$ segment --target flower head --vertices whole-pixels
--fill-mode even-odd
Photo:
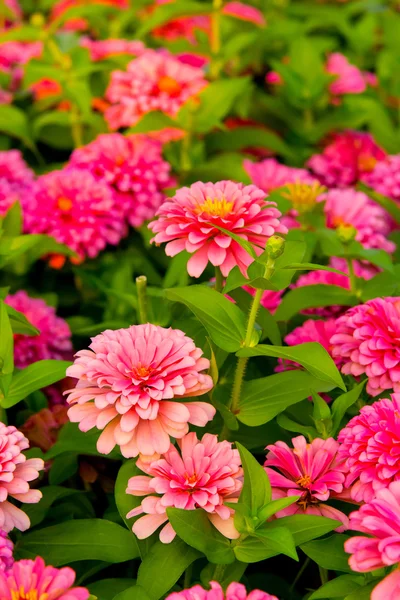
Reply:
[[[14,562],[13,555],[14,544],[12,542],[8,537],[7,533],[3,530],[0,529],[0,573],[9,570],[12,566]]]
[[[319,197],[327,190],[316,181],[312,184],[308,184],[299,182],[295,183],[289,183],[285,185],[286,191],[282,192],[282,196],[288,199],[292,204],[294,210],[301,214],[313,211],[319,198]]]
[[[214,416],[215,410],[210,404],[203,402],[180,402],[182,398],[203,395],[213,387],[211,376],[201,373],[209,367],[209,361],[202,357],[202,352],[182,331],[146,324],[113,331],[108,330],[93,338],[89,349],[78,352],[74,365],[68,368],[66,375],[78,379],[77,387],[69,392],[67,401],[71,406],[68,414],[71,421],[80,423],[80,429],[85,432],[94,427],[103,430],[97,445],[99,452],[107,454],[118,444],[124,457],[133,457],[139,454],[149,456],[167,452],[170,444],[170,436],[181,439],[188,431],[188,422],[202,427]]]
[[[117,196],[118,202],[123,208],[124,215],[131,225],[136,226],[142,225],[144,221],[154,217],[157,210],[165,199],[163,191],[166,187],[172,187],[175,182],[170,175],[170,165],[162,159],[161,144],[157,141],[141,135],[124,136],[118,133],[101,135],[91,143],[74,151],[71,157],[70,163],[71,167],[89,170],[95,177],[111,186]]]
[[[332,496],[336,496],[342,492],[345,478],[343,464],[338,455],[339,444],[332,438],[324,440],[316,438],[309,445],[303,435],[292,439],[293,449],[284,442],[279,441],[272,445],[267,446],[268,452],[264,466],[271,482],[273,499],[282,498],[288,496],[299,496],[299,501],[276,513],[278,518],[298,513],[320,515],[341,521],[343,525],[338,528],[338,532],[348,528],[348,519],[342,512],[324,503]]]
[[[308,162],[308,166],[323,184],[329,187],[346,187],[354,184],[365,174],[373,170],[376,163],[384,159],[386,155],[383,149],[378,146],[371,135],[366,133],[348,130],[342,133],[335,135],[332,142],[325,147],[322,154],[313,155]]]
[[[87,37],[83,37],[80,42],[80,45],[89,50],[91,61],[100,61],[113,56],[117,56],[123,54],[135,56],[139,56],[146,50],[143,42],[136,40],[117,39],[93,40]]]
[[[400,298],[393,298],[389,297],[370,300],[364,304],[351,308],[336,321],[336,330],[331,339],[332,355],[344,374],[358,376],[366,374],[368,378],[367,391],[371,396],[376,396],[385,390],[393,390],[400,393]]]
[[[2,600],[43,600],[47,599],[56,600],[87,600],[89,597],[89,592],[86,588],[76,587],[72,587],[75,580],[75,572],[69,567],[58,569],[51,566],[46,566],[42,558],[38,556],[33,560],[21,560],[14,563],[10,570],[4,572],[0,572],[0,596]]]
[[[60,404],[57,404],[50,409],[44,408],[30,416],[21,428],[22,433],[28,438],[31,446],[38,447],[45,452],[51,448],[57,440],[59,431],[64,424],[68,422],[67,407]]]
[[[296,345],[309,342],[319,342],[329,353],[331,349],[330,340],[336,330],[335,323],[335,319],[331,318],[332,319],[320,320],[315,320],[311,319],[306,321],[300,326],[295,329],[285,337],[285,343],[290,346]]]
[[[188,100],[199,93],[207,84],[202,69],[185,65],[175,57],[166,52],[162,53],[154,50],[149,50],[128,64],[126,72],[117,70],[112,73],[110,83],[106,92],[106,99],[112,105],[105,111],[105,117],[111,129],[115,130],[121,127],[129,127],[133,125],[144,115],[152,111],[161,111],[168,115],[173,117]]]
[[[20,151],[18,150],[10,150],[6,151],[0,151],[0,181],[5,180],[11,184],[18,184],[19,186],[23,186],[32,181],[33,181],[34,175],[33,171],[28,167],[24,160]]]
[[[93,258],[108,244],[116,245],[125,233],[125,229],[122,210],[117,205],[113,190],[105,183],[96,179],[90,172],[73,168],[50,172],[39,177],[31,195],[24,205],[24,214],[25,230],[30,233],[42,233],[52,236],[59,242],[67,245],[79,255],[80,259]]]
[[[233,524],[233,510],[223,503],[237,501],[242,487],[242,473],[240,457],[237,450],[232,449],[232,444],[226,441],[218,442],[217,435],[205,434],[199,441],[195,433],[189,433],[178,441],[180,452],[171,444],[168,451],[164,452],[161,458],[148,464],[138,460],[137,465],[147,476],[133,476],[128,482],[127,493],[137,497],[145,496],[140,505],[128,513],[127,518],[144,514],[134,523],[132,530],[139,539],[147,538],[163,524],[167,523],[160,532],[160,540],[165,543],[171,542],[176,534],[168,520],[166,507],[174,507],[187,510],[203,509],[215,527],[224,535],[232,539],[240,536]]]
[[[366,82],[363,73],[355,66],[348,62],[347,57],[340,53],[333,53],[329,55],[325,68],[328,73],[336,76],[336,78],[329,86],[329,90],[333,96],[338,96],[348,94],[358,94],[364,92],[366,89]]]
[[[221,11],[225,15],[237,18],[237,19],[250,22],[261,27],[265,27],[266,23],[265,19],[261,11],[254,7],[239,1],[234,0],[226,3]]]
[[[44,468],[43,459],[33,458],[27,460],[22,451],[29,447],[29,443],[26,437],[13,426],[7,426],[0,422],[0,528],[7,532],[11,531],[15,527],[21,531],[28,529],[30,525],[29,517],[19,508],[9,501],[8,497],[24,503],[38,503],[43,494],[38,490],[29,490],[29,482],[40,476],[38,472]]]
[[[255,245],[256,252],[261,253],[269,237],[278,232],[286,233],[286,229],[279,222],[280,213],[274,203],[265,200],[265,193],[253,185],[247,186],[229,181],[222,181],[214,184],[198,182],[189,187],[184,187],[178,190],[173,198],[167,200],[158,211],[158,219],[150,223],[149,227],[156,234],[152,241],[159,244],[167,241],[166,252],[167,256],[173,256],[184,250],[192,254],[187,266],[190,275],[196,277],[201,275],[209,262],[220,267],[223,275],[227,276],[234,266],[238,266],[242,273],[246,274],[247,267],[254,260],[238,243],[219,229],[224,228]]]
[[[50,359],[69,360],[72,356],[71,332],[67,323],[61,318],[57,316],[54,308],[48,305],[42,300],[29,297],[25,291],[21,290],[16,293],[6,297],[5,302],[14,309],[24,314],[28,321],[40,331],[39,335],[33,336],[14,334],[14,357],[15,365],[19,368],[24,368],[35,361]]]
[[[289,183],[298,183],[310,185],[312,186],[316,181],[306,169],[301,169],[287,166],[280,163],[275,158],[271,158],[255,163],[249,160],[244,161],[243,166],[250,177],[253,184],[264,191],[268,193]]]
[[[369,502],[375,497],[378,490],[388,487],[391,482],[400,480],[400,394],[392,394],[392,400],[385,398],[372,404],[362,407],[359,414],[352,418],[339,434],[338,439],[341,444],[339,450],[339,455],[344,459],[348,473],[346,477],[346,487],[350,489],[351,498],[357,502]]]
[[[400,200],[400,154],[386,157],[381,157],[380,161],[376,163],[371,171],[364,174],[363,175],[361,180],[374,189],[374,190],[399,202]]]
[[[272,313],[274,313],[278,307],[281,301],[283,294],[285,290],[273,291],[275,290],[264,290],[260,301],[262,306],[266,309]],[[243,286],[243,289],[248,292],[253,296],[255,295],[256,289],[249,286]]]
[[[225,592],[225,594],[220,584],[212,580],[210,583],[211,590],[206,590],[199,585],[196,585],[189,589],[182,590],[181,592],[173,592],[167,596],[166,600],[278,600],[277,597],[260,590],[253,590],[248,595],[244,585],[239,583],[234,582],[230,583]]]

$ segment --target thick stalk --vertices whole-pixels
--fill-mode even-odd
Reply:
[[[146,276],[140,276],[136,278],[136,284],[138,304],[138,312],[139,320],[140,324],[144,324],[148,322],[147,307],[147,280]]]
[[[210,45],[212,57],[210,68],[210,77],[216,80],[219,76],[221,67],[220,63],[221,41],[221,11],[223,4],[223,0],[213,0],[213,9],[211,17],[211,30]]]
[[[350,289],[353,294],[357,296],[357,279],[355,275],[353,260],[349,257],[345,259],[347,264],[349,275],[350,285]]]
[[[320,566],[319,567],[319,571],[321,583],[323,585],[329,581],[329,575],[328,570]]]
[[[220,267],[215,267],[215,290],[218,292],[222,292],[223,286],[223,275],[222,275]]]
[[[214,580],[220,583],[222,582],[225,570],[226,565],[221,564],[217,564],[215,568],[213,576],[213,580]]]

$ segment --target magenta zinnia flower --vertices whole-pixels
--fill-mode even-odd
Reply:
[[[181,592],[174,592],[168,595],[166,600],[278,600],[277,597],[260,590],[253,590],[248,595],[244,585],[239,583],[233,582],[228,585],[225,593],[220,584],[214,581],[210,581],[210,590],[206,590],[199,585],[196,585],[189,589],[182,590]]]
[[[5,531],[0,529],[0,573],[9,570],[12,566],[14,562],[13,553],[14,545],[10,539]]]
[[[116,193],[118,204],[122,206],[125,217],[132,226],[141,226],[144,221],[153,218],[157,210],[165,199],[163,190],[174,185],[175,181],[170,175],[171,166],[162,157],[162,148],[160,142],[141,135],[134,135],[127,137],[119,133],[99,135],[96,140],[85,146],[74,151],[70,161],[70,166],[89,170],[96,178],[109,184]]]
[[[172,117],[176,115],[180,108],[192,97],[197,95],[207,84],[202,69],[186,65],[168,53],[148,49],[144,54],[129,63],[125,72],[117,70],[112,73],[110,82],[106,93],[106,100],[112,104],[105,112],[105,117],[112,130],[133,126],[145,114],[152,111],[161,111]]]
[[[325,147],[322,154],[313,155],[308,162],[308,166],[323,184],[329,187],[347,187],[355,183],[365,174],[373,170],[376,163],[384,159],[386,155],[383,149],[378,146],[370,134],[349,130],[342,133],[335,135],[332,142]]]
[[[90,594],[86,588],[78,587],[72,587],[75,580],[75,573],[70,567],[65,567],[60,569],[50,566],[46,566],[42,558],[38,556],[33,560],[21,560],[14,563],[11,569],[5,572],[0,572],[0,596],[2,600],[20,600],[24,599],[35,600],[87,600]]]
[[[335,319],[331,318],[332,319],[320,320],[315,320],[311,319],[306,321],[300,326],[296,328],[285,337],[285,343],[290,346],[294,346],[302,343],[313,342],[318,342],[331,354],[331,346],[330,342],[332,335],[336,332]]]
[[[146,324],[113,331],[109,329],[93,338],[89,349],[78,352],[74,365],[68,368],[66,375],[78,379],[76,389],[69,390],[68,403],[72,405],[68,412],[71,422],[80,422],[80,429],[85,432],[94,427],[104,430],[98,441],[98,452],[109,454],[118,444],[124,457],[134,457],[139,454],[149,456],[167,452],[170,444],[170,436],[181,439],[188,431],[188,422],[202,427],[214,416],[215,410],[210,404],[203,402],[180,402],[182,398],[197,396],[207,393],[213,386],[211,377],[202,373],[210,364],[208,359],[202,358],[202,352],[182,331]]]
[[[400,200],[400,154],[381,158],[380,162],[377,162],[372,170],[361,177],[362,181],[374,189],[374,190],[399,202]]]
[[[329,55],[325,68],[328,73],[336,76],[336,78],[329,86],[329,90],[333,96],[338,96],[348,94],[358,94],[364,92],[367,86],[364,75],[356,66],[349,63],[347,57],[340,53],[333,53]]]
[[[217,435],[205,434],[200,441],[193,432],[186,435],[178,441],[180,453],[172,444],[160,459],[147,464],[138,459],[137,465],[147,476],[133,476],[128,482],[127,493],[136,496],[145,496],[140,505],[128,513],[127,518],[145,514],[134,523],[132,530],[139,539],[147,538],[162,525],[167,522],[160,533],[160,540],[164,543],[172,542],[176,534],[168,520],[166,507],[174,507],[187,510],[203,509],[213,524],[222,534],[231,539],[239,537],[233,521],[233,510],[224,504],[224,502],[237,502],[242,486],[242,471],[239,451],[232,449],[232,443],[226,441],[218,442]]]
[[[389,297],[373,299],[364,304],[351,308],[336,321],[336,333],[331,337],[332,355],[344,374],[357,377],[364,374],[368,376],[367,391],[371,396],[376,396],[385,390],[393,390],[400,393],[400,298],[393,298]]]
[[[225,4],[222,10],[222,14],[229,16],[234,17],[241,20],[250,22],[261,27],[265,26],[266,22],[262,12],[253,6],[234,0]]]
[[[162,205],[157,213],[158,218],[148,226],[156,234],[152,241],[158,244],[167,242],[166,251],[167,256],[174,256],[184,250],[193,254],[187,265],[189,274],[194,277],[200,277],[208,263],[221,268],[222,274],[226,277],[236,264],[244,275],[253,259],[237,242],[216,227],[221,227],[232,232],[253,244],[257,253],[261,254],[269,237],[278,232],[285,233],[286,229],[279,222],[280,213],[275,203],[265,200],[265,193],[253,185],[247,186],[229,181],[223,181],[216,183],[206,183],[198,182],[189,187],[184,187],[178,190],[173,198],[169,199]]]
[[[0,180],[4,179],[11,184],[16,184],[23,186],[32,181],[34,177],[33,171],[29,168],[24,160],[20,151],[18,150],[10,150],[6,151],[0,151]]]
[[[23,511],[8,500],[9,496],[18,501],[25,503],[38,503],[43,494],[38,490],[29,490],[29,482],[40,476],[38,472],[44,468],[43,459],[33,458],[27,460],[22,451],[29,447],[29,443],[26,437],[13,426],[7,426],[0,422],[0,528],[7,532],[11,531],[15,527],[21,531],[28,529],[30,525],[29,517]]]
[[[116,245],[125,234],[125,228],[122,209],[117,206],[116,199],[112,189],[105,183],[97,180],[90,172],[73,168],[50,172],[39,177],[32,193],[24,204],[24,220],[26,233],[42,233],[52,236],[59,242],[68,246],[78,254],[81,260],[87,257],[94,258],[109,244]]]
[[[288,183],[294,183],[299,182],[311,185],[317,180],[305,169],[290,167],[280,163],[275,158],[269,158],[256,163],[249,160],[245,160],[243,165],[253,184],[264,191],[268,193],[276,189],[284,186]]]
[[[290,448],[285,442],[279,441],[272,445],[267,446],[268,452],[264,466],[270,480],[272,488],[272,498],[276,499],[288,496],[299,496],[299,501],[276,513],[277,518],[299,513],[319,515],[341,521],[342,525],[336,531],[342,531],[348,528],[348,520],[345,514],[325,503],[331,496],[335,497],[342,493],[345,479],[343,461],[338,455],[339,444],[332,438],[324,440],[316,438],[309,445],[304,436],[299,436],[292,439],[294,448]]]
[[[137,56],[141,55],[146,49],[143,42],[136,40],[116,39],[94,40],[86,37],[81,39],[80,44],[83,47],[89,50],[91,61],[100,61],[115,56],[123,54]]]
[[[383,488],[387,488],[392,481],[400,480],[400,394],[393,394],[391,400],[386,398],[361,408],[360,413],[351,419],[347,425],[339,434],[338,439],[341,444],[339,450],[339,455],[344,459],[348,473],[345,484],[350,490],[351,498],[357,502],[370,502],[376,495],[377,491]]]
[[[68,360],[72,358],[72,351],[71,332],[67,323],[61,318],[57,316],[54,308],[48,305],[42,300],[29,297],[25,291],[21,290],[16,293],[6,297],[5,302],[14,309],[24,314],[30,323],[40,331],[40,335],[32,336],[18,334],[14,335],[14,357],[15,365],[19,368],[23,368],[36,361],[48,359]]]

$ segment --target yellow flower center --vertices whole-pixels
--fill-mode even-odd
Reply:
[[[164,92],[172,96],[177,95],[181,92],[181,84],[171,77],[167,76],[164,76],[159,79],[158,84],[158,89],[162,92]]]
[[[311,476],[306,474],[299,478],[296,482],[300,487],[307,488],[311,483]]]
[[[198,214],[205,213],[209,216],[215,217],[219,217],[223,218],[232,212],[233,202],[228,202],[225,198],[221,199],[213,198],[206,198],[206,201],[195,208],[195,212]]]
[[[304,184],[300,182],[290,183],[285,185],[288,191],[281,193],[283,197],[288,199],[292,203],[294,208],[300,213],[305,213],[313,210],[319,196],[326,191],[326,188],[315,182],[312,185]]]
[[[186,483],[190,485],[197,483],[197,475],[195,472],[194,474],[190,476],[187,473],[186,476]]]
[[[73,202],[68,198],[64,197],[60,197],[59,199],[58,197],[57,205],[60,210],[64,212],[66,212],[70,211],[73,205]]]
[[[377,162],[378,162],[376,158],[370,155],[366,154],[361,154],[358,159],[358,162],[357,160],[359,170],[365,172],[371,172],[374,168]]]
[[[143,366],[140,364],[134,368],[133,371],[134,375],[139,378],[143,378],[148,376],[151,373],[152,369],[150,366]]]
[[[38,590],[36,589],[26,591],[22,585],[18,590],[11,590],[11,600],[48,600],[49,595],[46,592],[38,596]]]

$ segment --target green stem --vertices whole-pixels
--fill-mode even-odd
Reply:
[[[223,276],[220,267],[215,267],[215,290],[218,292],[222,292],[223,286]]]
[[[328,582],[329,578],[328,570],[320,566],[319,567],[319,571],[321,582],[322,586],[323,585]]]
[[[213,11],[211,15],[211,29],[210,46],[212,57],[210,68],[210,79],[217,79],[219,76],[221,68],[219,57],[221,50],[221,11],[223,4],[223,0],[213,0]]]
[[[214,580],[220,583],[222,582],[225,570],[226,565],[222,564],[217,564],[215,568],[213,576],[213,580]]]
[[[290,587],[290,592],[291,594],[294,590],[297,583],[301,577],[308,566],[310,564],[311,560],[308,556],[299,570],[293,582]]]
[[[186,589],[190,587],[193,569],[193,563],[189,565],[185,571],[184,578],[184,589]]]
[[[146,294],[147,286],[147,280],[146,276],[140,276],[136,278],[136,285],[138,301],[138,313],[140,325],[148,322],[147,309],[147,292]]]
[[[240,357],[237,361],[231,398],[229,408],[233,414],[238,410],[238,407],[241,394],[241,390],[243,382],[245,372],[248,360],[248,358],[244,357]]]
[[[304,119],[306,127],[308,130],[312,129],[312,128],[314,124],[314,117],[311,109],[305,109],[304,112]]]
[[[346,257],[346,261],[348,269],[350,282],[350,288],[351,292],[356,296],[358,292],[357,287],[357,279],[355,275],[353,260],[349,257]]]
[[[82,124],[80,120],[79,110],[75,104],[72,104],[71,109],[71,128],[72,136],[75,148],[80,148],[83,144],[83,137]]]
[[[192,135],[190,131],[186,131],[181,143],[180,154],[180,164],[182,172],[184,173],[190,170],[191,168],[190,150]]]

